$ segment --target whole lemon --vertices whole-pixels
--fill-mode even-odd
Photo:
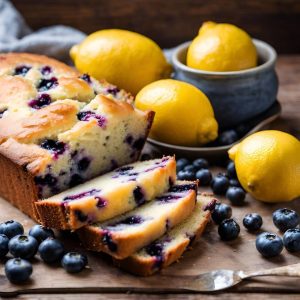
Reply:
[[[274,202],[289,201],[300,196],[300,143],[296,138],[289,134],[280,131],[272,130],[268,130],[259,132],[249,136],[240,143],[232,147],[229,151],[230,158],[234,160],[239,181],[245,190],[251,194],[256,199],[267,202]]]
[[[192,68],[209,71],[217,71],[221,72],[228,71],[236,71],[251,68],[257,66],[257,54],[255,46],[247,33],[241,29],[233,25],[224,23],[219,24],[212,22],[205,22],[199,30],[199,35],[194,39],[189,47],[187,54],[187,65]]]
[[[72,47],[70,53],[76,67],[80,72],[89,74],[98,79],[104,79],[134,94],[134,95],[143,87],[149,83],[159,79],[169,77],[171,69],[167,62],[162,51],[156,43],[150,39],[140,34],[130,31],[115,29],[107,29],[98,31],[90,35],[81,43]]]
[[[172,144],[188,146],[195,146],[207,143],[217,138],[218,124],[214,117],[214,112],[209,100],[204,93],[191,84],[171,79],[166,79],[154,82],[146,86],[137,94],[135,103],[136,107],[142,110],[152,110],[156,113],[150,133],[150,137],[160,141]]]

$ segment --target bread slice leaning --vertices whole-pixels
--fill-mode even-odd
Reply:
[[[199,239],[210,219],[211,211],[213,208],[216,201],[210,194],[201,194],[197,196],[197,202],[194,210],[190,217],[172,229],[159,239],[141,249],[129,257],[122,260],[114,259],[114,264],[119,267],[133,274],[144,276],[148,276],[168,266],[178,260],[182,255],[193,243]]]

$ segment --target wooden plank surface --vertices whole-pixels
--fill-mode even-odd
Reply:
[[[281,53],[300,53],[300,45],[299,33],[300,21],[300,2],[296,0],[269,0],[265,1],[257,0],[232,0],[228,1],[220,0],[209,1],[205,0],[132,0],[128,1],[120,0],[61,0],[57,1],[49,0],[38,1],[34,0],[12,0],[32,28],[36,29],[46,26],[61,24],[69,25],[88,33],[104,28],[122,28],[139,32],[152,38],[163,47],[171,47],[193,38],[197,33],[199,27],[203,21],[209,20],[232,23],[242,27],[254,37],[265,40],[271,44]]]
[[[34,272],[31,281],[24,285],[18,286],[12,285],[6,280],[1,267],[0,276],[0,292],[5,293],[23,292],[30,293],[30,295],[22,295],[23,299],[42,299],[44,293],[57,293],[56,299],[69,299],[69,296],[57,295],[62,293],[104,293],[106,299],[120,299],[128,296],[124,293],[128,287],[143,288],[150,288],[154,294],[156,289],[172,286],[176,287],[176,280],[180,280],[177,276],[192,275],[220,268],[241,269],[248,271],[285,265],[299,262],[299,254],[291,254],[284,250],[281,256],[269,260],[262,258],[255,249],[255,235],[249,233],[242,228],[240,237],[236,241],[224,243],[220,241],[216,231],[216,227],[211,223],[202,239],[197,244],[192,251],[187,252],[181,262],[171,266],[160,274],[147,278],[141,278],[127,274],[113,267],[107,255],[89,253],[90,268],[77,275],[68,275],[58,266],[48,266],[42,263],[37,258],[34,262]],[[272,127],[290,131],[300,138],[300,91],[299,87],[300,69],[300,56],[285,56],[279,58],[278,67],[279,78],[281,83],[279,97],[283,107],[283,113],[281,119]],[[300,292],[299,279],[281,278],[264,278],[246,282],[228,292],[222,293],[222,298],[234,299],[239,296],[248,298],[245,293],[281,293]],[[263,230],[276,232],[271,220],[271,214],[276,208],[285,206],[293,208],[300,212],[300,204],[299,200],[287,204],[267,205],[256,201],[247,196],[247,206],[241,207],[234,207],[234,216],[240,223],[246,212],[257,212],[263,215],[264,223]],[[23,223],[27,229],[34,225],[32,221],[5,201],[0,199],[0,221],[13,218]],[[75,249],[82,250],[75,237],[63,234],[62,238],[69,249]],[[194,299],[195,295],[187,295],[179,294],[166,296],[167,299]],[[132,299],[143,299],[149,295],[132,295]],[[114,290],[123,294],[105,294]],[[150,299],[163,298],[153,295]],[[45,299],[52,299],[52,295],[47,295]],[[71,295],[75,300],[79,295]],[[264,297],[269,298],[260,294],[256,298]],[[237,293],[231,298],[232,292]],[[272,294],[273,299],[277,298]],[[102,298],[98,295],[98,299]]]

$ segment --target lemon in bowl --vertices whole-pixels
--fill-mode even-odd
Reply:
[[[254,44],[250,36],[243,30],[232,24],[222,23],[218,24],[214,22],[205,22],[200,28],[198,36],[193,40],[188,49],[187,56],[187,66],[200,70],[222,72],[233,71],[237,71],[252,68],[257,65],[257,52]]]
[[[184,82],[171,79],[164,79],[152,83],[146,86],[136,95],[135,106],[142,110],[151,110],[155,111],[155,118],[150,133],[150,137],[156,140],[170,144],[186,146],[197,146],[205,144],[216,139],[218,134],[218,125],[214,116],[214,112],[209,100],[205,94],[192,85]]]
[[[238,144],[232,147],[229,151],[229,157],[234,161],[239,181],[245,190],[258,200],[266,202],[275,202],[290,201],[300,196],[300,140],[287,133],[275,130],[265,130],[251,135]]]
[[[204,23],[205,32],[196,37],[193,42],[187,42],[178,46],[173,53],[172,58],[172,63],[175,70],[174,79],[185,81],[194,85],[204,92],[210,100],[214,109],[216,118],[221,129],[233,128],[252,119],[264,113],[272,107],[276,101],[278,86],[278,80],[275,67],[277,57],[276,52],[271,46],[264,42],[256,39],[252,39],[243,31],[233,25],[226,24]],[[199,44],[207,51],[207,55],[202,54],[206,51],[200,49],[201,54],[194,54],[193,60],[193,67],[189,66],[188,60],[191,59],[192,53]],[[195,43],[195,49],[191,50],[191,45]],[[199,38],[201,41],[205,40],[207,44],[200,43]],[[211,46],[216,42],[216,47]],[[201,26],[200,33],[203,29]]]
[[[154,41],[140,34],[126,30],[114,29],[108,29],[95,32],[90,35],[79,44],[72,47],[70,51],[70,55],[73,60],[76,67],[80,72],[89,74],[98,79],[105,79],[109,82],[114,84],[130,92],[135,95],[142,87],[152,82],[160,79],[169,77],[171,71],[171,67],[167,62],[161,49]]]

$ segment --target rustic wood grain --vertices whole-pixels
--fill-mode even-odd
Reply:
[[[300,45],[299,33],[300,21],[300,0],[269,0],[265,1],[257,0],[232,0],[228,1],[220,0],[209,1],[205,0],[132,0],[128,1],[120,0],[61,0],[57,1],[49,0],[38,1],[34,0],[11,0],[25,17],[30,26],[35,29],[51,25],[63,24],[73,26],[87,33],[104,28],[121,28],[136,31],[151,37],[163,47],[171,47],[193,38],[196,34],[201,23],[207,20],[232,23],[242,27],[254,37],[265,40],[271,44],[281,53],[300,53]]]

